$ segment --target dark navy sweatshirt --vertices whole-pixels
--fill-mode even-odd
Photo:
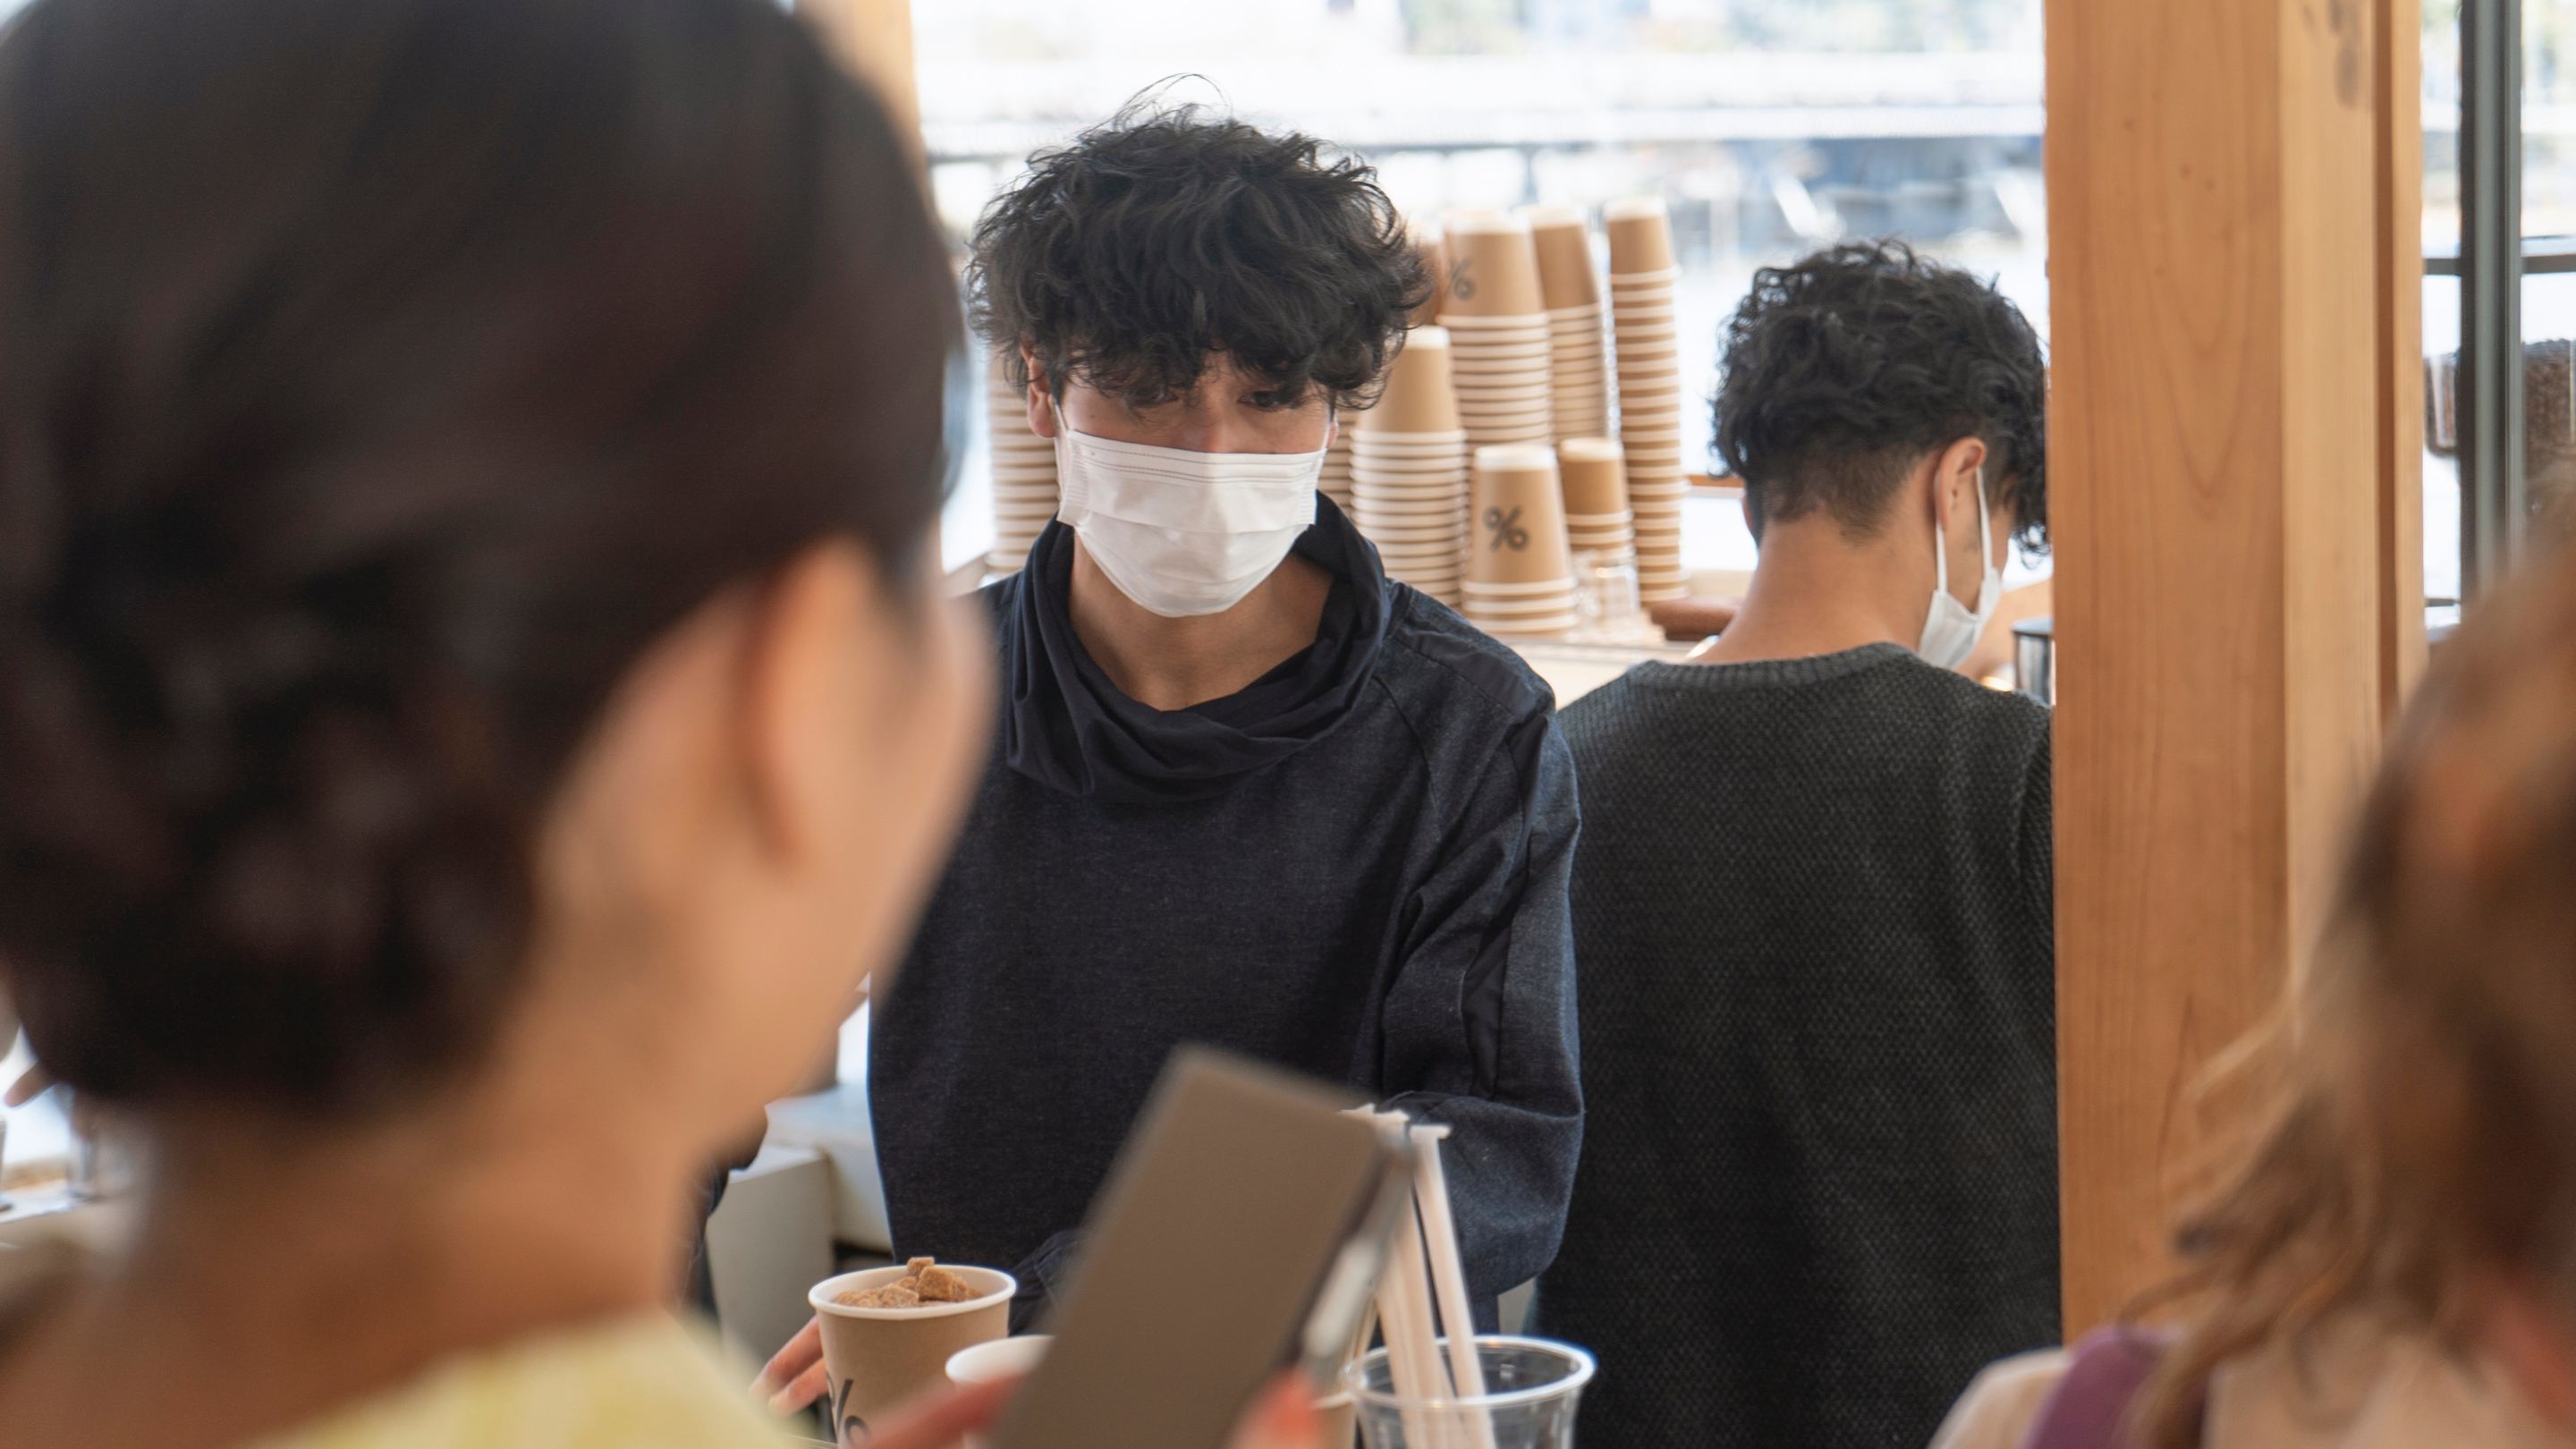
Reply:
[[[1581,1134],[1568,884],[1578,822],[1573,771],[1546,686],[1515,656],[1434,601],[1384,576],[1371,545],[1323,498],[1296,551],[1335,576],[1318,642],[1239,694],[1182,712],[1157,712],[1122,696],[1075,639],[1066,610],[1074,536],[1051,526],[1021,574],[988,588],[1003,677],[1001,728],[960,846],[872,1030],[869,1078],[879,1156],[898,1253],[1015,1269],[1032,1301],[1061,1277],[1077,1227],[1168,1054],[1183,1043],[1211,1044],[1297,1070],[1453,1127],[1443,1154],[1473,1293],[1488,1300],[1548,1266],[1562,1230]]]

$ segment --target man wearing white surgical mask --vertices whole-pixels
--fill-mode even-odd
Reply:
[[[2037,337],[2016,308],[1981,280],[1887,244],[1840,247],[1760,275],[1726,331],[1716,437],[1761,549],[1740,616],[1689,664],[1646,664],[1566,710],[1564,723],[1584,786],[1585,834],[1573,888],[1589,1125],[1563,1249],[1539,1291],[1541,1328],[1631,1367],[1586,1393],[1588,1447],[1924,1444],[1963,1381],[2008,1346],[2058,1342],[2050,760],[2047,710],[1956,673],[1999,603],[2007,549],[2045,545],[2045,369]]]
[[[1334,427],[1365,403],[1430,285],[1394,210],[1366,167],[1307,140],[1200,113],[1137,107],[1034,162],[977,227],[969,285],[978,327],[1025,379],[1030,429],[1055,443],[1062,507],[1016,576],[989,588],[1004,689],[996,746],[957,853],[894,994],[875,1007],[868,1082],[896,1250],[1015,1270],[1027,1321],[1079,1252],[1076,1230],[1164,1059],[1180,1043],[1209,1043],[1328,1080],[1450,1128],[1449,1176],[1471,1289],[1485,1303],[1538,1273],[1554,1254],[1581,1134],[1566,893],[1576,828],[1573,774],[1547,689],[1515,656],[1427,597],[1386,578],[1369,543],[1315,485]],[[764,1376],[794,1404],[820,1381],[803,1340]]]

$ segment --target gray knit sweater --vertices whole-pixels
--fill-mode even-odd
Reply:
[[[1584,1449],[1920,1449],[1979,1368],[2000,1356],[2058,1341],[2049,723],[2046,711],[1881,646],[1807,660],[1724,665],[1645,665],[1563,712],[1584,793],[1584,838],[1572,882],[1588,1131],[1564,1243],[1540,1290],[1542,1330],[1596,1349],[1601,1373],[1581,1412]]]

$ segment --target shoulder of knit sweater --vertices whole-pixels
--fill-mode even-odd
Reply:
[[[1995,688],[1948,670],[1935,668],[1927,664],[1911,663],[1907,665],[1932,676],[1934,684],[1966,715],[1980,725],[2033,745],[2044,746],[2049,739],[2052,715],[2047,707],[2017,691]]]
[[[1479,713],[1497,734],[1555,707],[1551,689],[1515,651],[1473,627],[1450,608],[1405,584],[1391,585],[1389,623],[1378,676],[1403,705],[1436,698],[1454,718],[1461,704]]]
[[[1809,687],[1847,687],[1858,681],[1891,679],[1965,718],[1972,726],[2011,740],[2025,749],[2046,747],[2050,733],[2051,713],[2045,706],[2016,692],[1995,689],[1950,670],[1939,669],[1912,658],[1895,658],[1885,664],[1841,675]],[[1560,717],[1570,739],[1578,745],[1617,730],[1638,704],[1641,687],[1632,672],[1594,691],[1564,709]],[[1666,671],[1724,666],[1664,665]]]

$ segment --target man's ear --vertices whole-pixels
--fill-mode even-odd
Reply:
[[[2520,1282],[2498,1274],[2483,1291],[2483,1326],[2487,1349],[2513,1380],[2533,1409],[2559,1430],[2576,1430],[2576,1327],[2565,1312],[2537,1297]]]
[[[1052,401],[1052,385],[1032,348],[1022,343],[1020,351],[1028,382],[1027,390],[1028,423],[1031,429],[1038,436],[1052,440],[1057,436],[1058,428]]]
[[[1936,454],[1931,477],[1935,523],[1943,537],[1948,538],[1958,519],[1965,519],[1971,531],[1976,514],[1976,489],[1980,488],[1989,452],[1983,441],[1972,436],[1955,441]]]

